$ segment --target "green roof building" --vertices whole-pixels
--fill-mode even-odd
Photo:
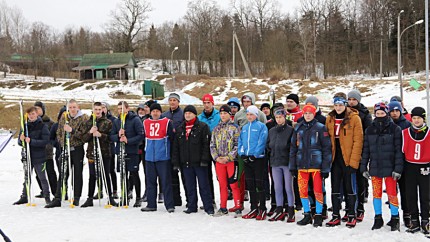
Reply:
[[[125,53],[114,53],[109,53],[85,54],[80,62],[79,66],[72,69],[79,72],[80,80],[85,79],[113,79],[122,80],[135,79],[135,69],[137,66],[135,59],[132,53],[129,52]]]

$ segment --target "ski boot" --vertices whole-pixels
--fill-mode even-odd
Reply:
[[[48,204],[44,207],[47,208],[61,207],[61,200],[57,198],[55,198],[51,201],[52,202]]]
[[[135,204],[132,206],[134,207],[138,208],[136,207],[141,207],[142,201],[142,199],[140,198],[136,198]]]
[[[287,223],[290,223],[295,222],[295,211],[293,206],[289,206],[287,209],[287,214],[288,218],[287,219]]]
[[[390,223],[391,231],[400,231],[400,229],[399,216],[398,215],[396,216],[392,216],[391,219]]]
[[[334,227],[342,224],[341,223],[340,215],[333,214],[332,217],[332,219],[328,222],[326,223],[326,227]]]
[[[242,216],[243,219],[253,219],[257,217],[258,215],[258,209],[254,209],[249,212],[249,213]]]
[[[93,207],[93,198],[90,198],[90,197],[84,202],[85,203],[81,205],[81,208],[92,207]]]
[[[285,219],[285,213],[283,211],[283,207],[279,206],[278,208],[277,206],[274,212],[274,215],[268,220],[270,221],[284,221]]]
[[[23,195],[21,195],[19,200],[13,203],[13,205],[20,205],[28,203],[28,201],[27,196]]]
[[[262,210],[264,209],[259,209],[258,216],[257,214],[256,220],[261,221],[266,219],[267,215],[267,211],[266,209]]]
[[[323,219],[321,214],[315,214],[313,224],[314,227],[321,227],[322,225],[322,223]]]
[[[302,226],[310,224],[312,224],[312,218],[310,212],[305,212],[304,214],[304,218],[301,220],[297,222],[297,224]]]
[[[411,222],[411,226],[410,228],[406,230],[406,232],[411,233],[415,233],[420,231],[420,223],[418,219],[412,219]]]
[[[374,222],[373,227],[372,225],[372,230],[380,229],[383,226],[384,222],[382,216],[383,215],[378,214],[380,215],[375,215]]]

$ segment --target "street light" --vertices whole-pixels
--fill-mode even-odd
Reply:
[[[402,31],[400,33],[400,14],[404,12],[404,10],[401,10],[398,15],[398,34],[399,32],[398,36],[398,78],[400,82],[400,96],[403,101],[403,88],[402,71],[401,54],[401,38],[405,31],[412,27],[416,25],[422,24],[424,22],[422,19],[417,21],[413,24],[409,26]]]
[[[171,53],[171,61],[170,65],[171,63],[170,68],[170,74],[174,73],[173,72],[173,55],[176,50],[178,50],[178,49],[177,45],[176,47],[174,47],[173,51]]]

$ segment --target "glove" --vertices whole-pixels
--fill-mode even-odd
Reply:
[[[248,159],[250,163],[253,163],[256,159],[256,157],[254,156],[249,156]]]
[[[329,177],[329,173],[324,172],[322,173],[321,174],[321,175],[323,179],[327,179]]]
[[[396,181],[397,181],[401,178],[401,174],[398,173],[394,171],[392,173],[392,178]]]
[[[291,175],[295,178],[299,177],[298,176],[298,171],[296,170],[290,170]]]
[[[245,163],[249,163],[249,157],[244,155],[241,156],[241,157],[244,162]]]
[[[371,177],[368,171],[364,171],[362,174],[364,178],[365,177],[367,179],[371,180]]]

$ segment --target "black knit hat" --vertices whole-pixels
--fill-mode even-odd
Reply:
[[[150,112],[152,112],[154,110],[160,110],[158,111],[162,112],[162,108],[161,105],[157,103],[153,103],[150,107]]]
[[[156,101],[151,99],[151,100],[146,101],[144,104],[145,106],[152,107],[150,106],[154,103],[156,103]]]
[[[296,104],[299,104],[299,98],[297,94],[290,94],[286,97],[287,101],[289,99],[293,100]]]
[[[43,115],[41,116],[44,116],[45,115],[46,107],[44,103],[40,101],[36,101],[34,104],[34,106],[39,107],[42,109]]]
[[[263,109],[264,108],[266,107],[270,109],[270,104],[268,103],[263,103],[260,107],[261,112]]]
[[[63,114],[66,110],[66,106],[63,106],[60,110],[58,114],[57,122],[58,121],[61,119],[61,118]]]
[[[231,115],[232,115],[230,106],[225,104],[226,105],[222,105],[220,108],[219,112],[226,112],[230,114]]]
[[[193,105],[189,105],[185,107],[184,110],[184,114],[187,112],[191,112],[195,114],[196,115],[197,115],[197,111],[195,107]]]
[[[411,114],[411,118],[415,116],[417,116],[422,117],[425,121],[426,119],[426,112],[424,108],[420,107],[416,107],[412,109]]]

